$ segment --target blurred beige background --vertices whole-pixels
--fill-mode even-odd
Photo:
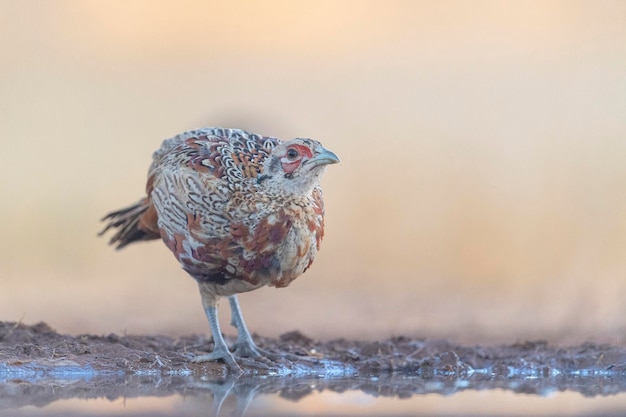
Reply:
[[[141,198],[151,155],[164,139],[189,129],[211,125],[242,128],[287,139],[298,135],[316,138],[342,157],[342,165],[330,167],[324,179],[328,226],[322,250],[312,269],[286,290],[264,289],[240,297],[251,330],[270,337],[296,328],[315,338],[351,337],[380,338],[395,335],[446,337],[472,342],[514,341],[525,338],[545,338],[565,343],[583,340],[626,341],[626,7],[623,1],[424,2],[398,1],[221,2],[201,1],[0,1],[0,320],[46,321],[59,330],[72,333],[209,332],[195,285],[160,241],[135,245],[117,253],[96,235],[101,215]],[[223,324],[230,318],[223,307]]]

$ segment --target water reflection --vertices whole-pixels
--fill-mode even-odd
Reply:
[[[338,404],[358,401],[359,407],[348,414],[365,415],[369,409],[367,398],[393,400],[388,404],[398,404],[400,399],[437,397],[453,404],[456,397],[481,395],[483,401],[506,394],[509,398],[518,397],[533,398],[527,394],[539,397],[566,396],[559,403],[566,405],[574,395],[580,402],[586,398],[594,398],[595,404],[605,403],[611,405],[607,411],[620,411],[616,404],[626,404],[626,376],[563,376],[502,378],[476,374],[466,378],[450,377],[437,377],[425,378],[402,375],[390,375],[367,378],[328,378],[242,377],[238,379],[210,379],[201,376],[159,375],[89,375],[75,379],[5,380],[0,386],[0,407],[3,415],[72,415],[67,406],[69,400],[89,400],[106,398],[110,402],[123,402],[114,410],[106,408],[108,415],[128,411],[125,404],[149,398],[152,404],[160,397],[167,406],[142,411],[140,406],[136,415],[186,415],[185,409],[192,415],[220,416],[225,415],[247,416],[263,414],[286,408],[285,403],[304,406],[304,416],[319,408],[320,397]],[[98,401],[78,403],[81,415],[100,415],[103,410]],[[517,407],[523,407],[517,411],[529,411],[525,408],[526,401],[521,401]],[[570,415],[567,407],[562,407],[563,415]]]

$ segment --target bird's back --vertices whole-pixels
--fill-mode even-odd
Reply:
[[[153,161],[149,174],[147,193],[150,194],[151,179],[156,172],[164,168],[187,168],[202,174],[209,174],[232,190],[241,189],[242,182],[247,179],[256,178],[261,171],[264,162],[271,151],[280,141],[275,138],[260,136],[240,129],[206,128],[186,132],[164,141],[161,146],[153,155]]]

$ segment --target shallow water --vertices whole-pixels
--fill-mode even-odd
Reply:
[[[460,415],[549,415],[570,416],[593,415],[622,415],[626,409],[626,376],[524,376],[523,369],[513,373],[514,377],[502,378],[476,374],[466,378],[440,377],[425,378],[397,375],[367,378],[341,378],[332,374],[315,377],[242,377],[238,379],[212,379],[194,376],[132,375],[101,375],[92,372],[81,375],[75,369],[63,377],[55,378],[33,375],[24,379],[5,379],[0,385],[0,416],[113,416],[122,415],[145,416],[304,416],[323,415],[378,416],[423,415],[453,416]]]
[[[358,392],[349,391],[342,394],[326,392],[314,394],[298,401],[287,400],[277,395],[261,396],[251,403],[245,412],[245,416],[457,416],[502,416],[506,415],[533,416],[596,416],[623,415],[626,398],[624,394],[606,398],[586,398],[573,393],[560,393],[546,397],[519,395],[501,391],[481,391],[465,392],[446,397],[435,394],[430,394],[403,399],[378,398]],[[174,395],[167,397],[151,397],[86,400],[71,399],[59,401],[44,408],[32,406],[2,411],[2,416],[117,416],[122,415],[145,416],[212,416],[213,397],[208,394],[193,396]],[[239,416],[234,399],[228,399],[222,406],[220,416]]]

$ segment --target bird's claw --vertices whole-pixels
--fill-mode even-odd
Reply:
[[[236,375],[240,375],[244,373],[242,369],[237,363],[234,357],[231,353],[226,351],[218,350],[210,353],[196,356],[190,360],[194,363],[199,363],[215,361],[221,360],[228,366],[229,372]]]
[[[237,342],[233,347],[233,354],[238,357],[260,358],[268,356],[269,353],[258,347],[252,342]]]
[[[268,366],[268,367],[274,365],[273,360],[278,358],[272,353],[262,349],[257,346],[251,341],[243,341],[237,342],[234,346],[233,355],[239,358],[249,358],[254,359],[255,362],[262,363]]]

